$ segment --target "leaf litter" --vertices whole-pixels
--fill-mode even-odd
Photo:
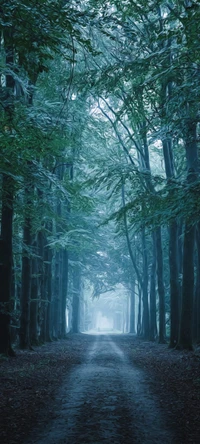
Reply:
[[[59,401],[57,395],[62,383],[73,370],[82,363],[93,338],[88,335],[69,335],[68,339],[46,344],[31,351],[22,351],[16,350],[16,358],[0,359],[0,440],[1,444],[8,444],[25,443],[28,436],[38,427],[42,428],[55,417],[55,406]],[[187,352],[172,350],[165,345],[143,341],[131,335],[120,335],[114,339],[124,352],[130,363],[144,370],[147,382],[152,392],[158,397],[160,409],[166,415],[166,420],[175,433],[177,444],[186,443],[199,444],[200,428],[200,353],[198,348],[193,352]]]

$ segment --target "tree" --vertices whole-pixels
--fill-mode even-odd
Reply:
[[[12,354],[9,333],[10,317],[19,310],[15,321],[18,327],[20,317],[20,343],[23,348],[66,335],[66,308],[73,325],[67,320],[68,328],[78,332],[83,324],[87,324],[89,301],[84,298],[84,285],[89,285],[96,297],[122,286],[126,294],[118,304],[116,320],[123,316],[123,329],[135,331],[136,315],[138,319],[137,332],[147,339],[165,341],[167,332],[170,336],[170,347],[191,348],[193,340],[198,340],[198,317],[194,323],[192,317],[199,306],[199,241],[198,230],[200,207],[199,200],[198,143],[199,121],[199,9],[196,2],[158,2],[142,0],[138,3],[91,1],[81,5],[52,1],[33,3],[29,0],[24,3],[13,0],[11,4],[3,1],[1,5],[2,56],[0,137],[3,156],[0,161],[1,185],[1,259],[0,284],[4,290],[1,296],[1,312],[0,351]]]

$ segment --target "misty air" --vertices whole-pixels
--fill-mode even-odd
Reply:
[[[200,0],[67,0],[0,0],[0,444],[200,444],[200,38]]]

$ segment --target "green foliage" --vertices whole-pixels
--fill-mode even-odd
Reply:
[[[121,282],[128,287],[133,273],[125,241],[124,218],[125,212],[131,241],[138,256],[138,265],[141,270],[140,240],[135,238],[143,227],[147,228],[149,232],[160,225],[166,226],[175,220],[197,224],[200,215],[199,178],[192,184],[186,183],[186,161],[184,148],[186,141],[185,128],[189,117],[199,125],[199,99],[200,95],[199,54],[200,12],[196,0],[187,8],[184,2],[173,1],[172,5],[161,1],[90,1],[82,3],[78,1],[64,3],[60,0],[36,1],[28,0],[21,2],[14,0],[1,2],[0,28],[3,36],[1,48],[0,131],[0,144],[1,148],[0,173],[11,176],[15,181],[14,249],[16,254],[22,255],[22,231],[24,220],[27,214],[31,215],[33,237],[42,231],[53,251],[66,250],[77,255],[84,277],[93,283],[95,297]],[[172,142],[174,159],[174,172],[171,181],[167,181],[163,165],[162,142],[168,139]],[[15,91],[11,93],[6,87],[5,78],[9,75],[15,80]],[[14,63],[6,62],[6,51],[14,51]],[[12,120],[5,110],[11,100],[13,108]],[[122,182],[125,186],[125,206],[122,201]],[[28,189],[30,201],[27,205],[25,194]],[[18,239],[21,247],[17,246]]]

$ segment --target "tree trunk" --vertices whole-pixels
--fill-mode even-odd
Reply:
[[[152,236],[153,249],[152,258],[151,270],[150,291],[150,340],[154,342],[157,335],[157,330],[156,309],[156,240],[155,233],[153,233]]]
[[[161,229],[162,228],[158,227],[155,232],[156,234],[156,245],[157,267],[157,278],[158,284],[159,306],[159,330],[158,337],[159,343],[165,343],[165,291],[164,286],[163,265],[163,261],[162,242]]]
[[[178,251],[178,229],[177,222],[175,221],[170,223],[169,230],[169,257],[170,279],[170,342],[169,347],[172,348],[176,346],[178,341],[179,325],[179,298],[180,294],[179,277]],[[171,139],[164,139],[163,142],[163,150],[165,166],[166,176],[169,181],[174,176],[174,164],[172,148],[172,143]]]
[[[3,177],[2,190],[2,215],[1,228],[0,251],[0,323],[0,353],[12,356],[14,355],[11,345],[10,332],[10,319],[11,297],[12,269],[12,235],[13,213],[14,186],[13,179],[8,176],[4,175]]]
[[[30,301],[31,279],[31,261],[30,257],[31,251],[30,253],[31,243],[31,219],[28,217],[26,217],[24,223],[24,228],[23,239],[24,247],[22,261],[22,276],[21,299],[21,306],[20,329],[19,334],[20,344],[20,348],[25,349],[30,348]]]
[[[38,337],[38,304],[39,300],[38,287],[38,258],[33,256],[32,260],[32,264],[31,289],[30,310],[30,341],[31,345],[38,345],[39,342]],[[37,250],[37,244],[36,244],[34,249],[36,254]]]
[[[139,298],[138,307],[138,311],[137,328],[137,335],[140,336],[142,335],[142,331],[141,314],[142,296],[141,298],[142,294],[140,286],[138,285]]]
[[[187,222],[185,225],[183,252],[183,270],[182,293],[182,298],[181,313],[180,326],[179,339],[177,349],[187,349],[191,350],[193,347],[192,342],[192,329],[193,311],[194,289],[194,259],[195,237],[195,227]],[[186,129],[186,146],[185,144],[188,171],[187,179],[189,185],[195,182],[197,178],[198,152],[197,148],[196,123],[191,119],[186,119],[185,125]]]
[[[136,334],[135,333],[135,280],[133,277],[131,280],[131,287],[130,304],[130,333]]]
[[[54,339],[58,339],[59,335],[59,303],[60,297],[59,274],[60,270],[59,265],[60,261],[59,259],[60,253],[56,252],[55,258],[54,269],[54,274],[53,293],[53,301],[52,310],[53,320],[53,337]]]
[[[13,224],[13,206],[15,187],[14,181],[11,176],[4,174],[2,176],[2,204],[1,227],[0,252],[0,353],[12,356],[14,355],[11,345],[10,330],[11,293],[12,283],[12,263],[13,265],[12,250]],[[14,94],[15,80],[11,74],[7,74],[6,77],[5,102],[3,105],[5,112],[5,116],[7,119],[8,128],[12,135],[12,124],[14,111],[13,92]],[[4,46],[6,57],[6,64],[12,68],[14,61],[14,51],[12,43],[13,39],[13,28],[5,28],[3,33],[4,41]]]
[[[180,313],[179,304],[179,296],[180,292],[179,279],[179,275],[178,252],[178,226],[176,220],[170,224],[169,231],[169,255],[170,277],[170,343],[168,347],[173,348],[177,345],[178,341],[179,329],[179,311]]]
[[[196,279],[195,298],[194,316],[195,328],[195,332],[194,334],[196,342],[199,346],[200,342],[200,224],[199,222],[196,233],[197,254],[197,274]]]
[[[68,252],[65,250],[63,250],[62,255],[63,256],[62,261],[62,291],[61,310],[61,336],[63,339],[66,335],[66,306],[67,298],[68,278]]]
[[[49,270],[48,263],[48,257],[49,259],[48,251],[46,235],[43,226],[43,230],[39,233],[40,243],[40,250],[39,254],[40,254],[41,280],[41,325],[40,340],[45,343],[47,339],[46,335],[47,329],[48,304],[49,306],[48,297],[48,274]]]
[[[143,265],[143,287],[142,291],[143,297],[143,329],[144,337],[145,339],[149,339],[149,315],[148,294],[148,267],[147,252],[146,245],[145,230],[143,227],[142,232],[142,245]]]
[[[48,299],[47,312],[46,331],[46,340],[48,341],[52,341],[52,264],[53,254],[52,250],[48,247],[46,246],[48,254],[47,273],[47,301]]]
[[[79,328],[80,308],[80,304],[81,284],[81,277],[80,270],[78,265],[76,265],[74,270],[73,271],[73,290],[72,309],[72,325],[71,332],[74,333],[79,333]]]
[[[195,227],[193,227],[186,225],[185,230],[184,238],[183,257],[183,276],[182,293],[182,297],[181,316],[180,327],[179,340],[177,348],[180,349],[185,349],[192,350],[192,330],[193,308],[194,280],[194,257],[195,235]]]

